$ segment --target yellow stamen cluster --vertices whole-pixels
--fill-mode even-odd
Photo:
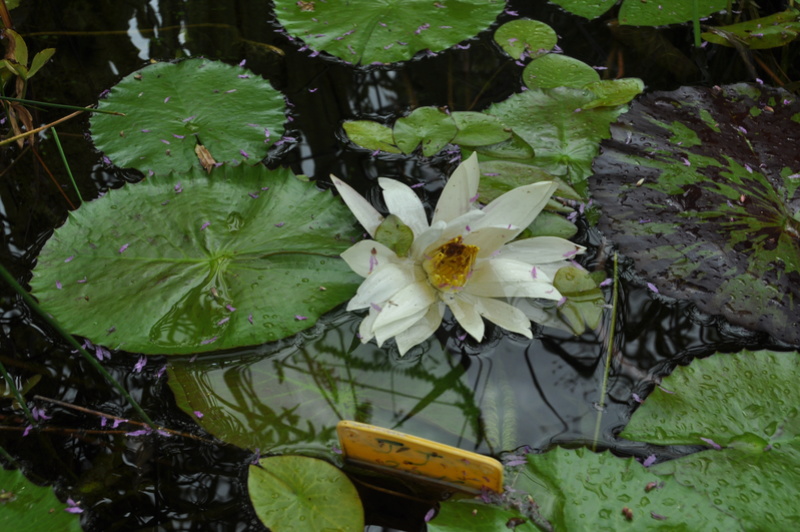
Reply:
[[[444,291],[451,291],[463,288],[470,276],[475,259],[479,250],[477,246],[463,244],[462,236],[458,236],[445,243],[434,251],[430,257],[424,261],[423,266],[431,283],[438,289]]]

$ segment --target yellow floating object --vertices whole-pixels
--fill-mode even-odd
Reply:
[[[371,467],[391,474],[415,478],[471,493],[479,493],[485,488],[499,493],[503,491],[503,465],[495,459],[396,431],[358,422],[344,420],[337,423],[337,431],[344,456],[349,461],[359,465]]]

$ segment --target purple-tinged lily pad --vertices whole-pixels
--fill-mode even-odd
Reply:
[[[622,252],[634,258],[640,272],[664,294],[692,300],[704,312],[724,315],[730,322],[768,333],[785,342],[800,344],[800,158],[797,151],[800,140],[800,102],[787,91],[756,85],[741,84],[718,88],[683,88],[673,92],[655,92],[635,103],[612,129],[612,139],[603,143],[603,155],[594,161],[596,175],[590,184],[594,197],[602,204],[605,215],[598,226],[618,244]]]

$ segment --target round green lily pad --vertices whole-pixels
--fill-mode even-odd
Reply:
[[[172,171],[188,171],[191,167],[201,168],[195,149],[198,144],[204,145],[216,162],[255,164],[266,156],[269,147],[283,135],[285,104],[283,95],[271,87],[268,81],[242,67],[204,59],[192,59],[176,63],[158,63],[147,66],[123,78],[98,105],[99,109],[122,112],[125,116],[96,113],[90,119],[91,133],[96,146],[117,166],[135,168],[146,174],[166,174]]]
[[[322,460],[301,456],[276,456],[260,460],[259,464],[250,466],[248,478],[248,494],[259,518],[272,532],[290,532],[299,530],[341,532],[361,532],[364,528],[364,511],[357,491],[347,476],[334,466]]]
[[[312,325],[320,315],[353,296],[361,280],[337,255],[351,245],[353,221],[347,209],[333,196],[295,178],[288,169],[270,170],[260,166],[219,167],[208,176],[201,170],[125,186],[76,209],[43,247],[30,284],[41,305],[71,333],[89,338],[93,343],[148,354],[185,354],[258,344],[286,337]]]
[[[720,314],[733,323],[766,332],[788,343],[800,344],[800,162],[796,154],[800,132],[800,102],[787,91],[751,84],[741,84],[719,88],[683,88],[673,92],[657,92],[640,99],[612,130],[613,138],[604,144],[603,153],[595,162],[595,177],[589,182],[594,196],[604,210],[598,227],[619,245],[621,251],[634,259],[638,270],[667,296],[690,299],[705,313]]]
[[[494,41],[509,55],[515,59],[520,59],[525,53],[529,56],[535,56],[542,52],[546,52],[555,47],[558,38],[556,32],[548,25],[540,21],[525,19],[517,19],[504,24],[495,32]]]
[[[291,0],[275,0],[275,11],[278,20],[291,36],[302,39],[306,45],[316,51],[324,51],[347,62],[356,64],[389,63],[411,59],[417,53],[424,50],[436,52],[449,48],[487,28],[504,9],[506,3],[481,0],[386,0],[378,2],[372,0],[326,1],[318,0],[299,1]]]

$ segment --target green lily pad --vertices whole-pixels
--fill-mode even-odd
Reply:
[[[16,532],[38,532],[43,530],[73,531],[78,532],[82,530],[79,515],[66,511],[70,506],[59,501],[53,492],[52,487],[40,486],[34,484],[25,478],[20,470],[4,470],[0,466],[0,524],[3,530],[12,530]],[[77,509],[78,513],[83,510]]]
[[[511,529],[517,532],[535,532],[539,529],[523,517],[519,512],[509,509],[483,504],[468,499],[456,502],[449,502],[442,504],[439,512],[432,521],[427,524],[427,532],[462,532],[467,531],[502,532]]]
[[[800,134],[800,103],[789,92],[756,85],[740,84],[719,89],[683,88],[673,92],[653,93],[638,101],[613,129],[613,139],[604,144],[603,154],[595,162],[596,177],[590,183],[593,195],[605,211],[598,227],[619,245],[621,251],[635,259],[639,271],[665,295],[692,300],[704,313],[719,314],[734,323],[771,334],[787,343],[800,344],[800,173],[800,159],[795,155]]]
[[[549,51],[555,47],[558,38],[556,32],[548,25],[540,21],[525,19],[517,19],[504,24],[495,32],[494,40],[505,52],[513,58],[518,60],[525,54],[530,57],[534,57],[543,51]]]
[[[727,0],[624,0],[620,9],[619,16],[620,23],[624,24],[644,26],[655,26],[686,22],[692,20],[696,17],[704,17],[727,8]],[[574,14],[590,19],[596,18],[603,14],[616,4],[618,0],[550,0],[555,4]]]
[[[523,80],[526,86],[531,89],[546,89],[562,86],[566,87],[581,88],[589,84],[600,80],[599,74],[592,67],[581,61],[568,56],[551,53],[537,58],[527,65],[523,73]]]
[[[179,407],[194,417],[196,411],[202,414],[196,421],[219,439],[244,448],[259,449],[263,453],[314,453],[324,456],[336,441],[336,423],[341,420],[353,420],[399,430],[447,444],[465,446],[481,440],[480,410],[476,405],[472,383],[467,378],[465,368],[441,349],[435,340],[427,341],[425,355],[410,363],[399,364],[374,344],[361,344],[355,337],[360,318],[349,312],[323,318],[325,325],[316,336],[308,336],[302,344],[290,346],[274,345],[266,356],[198,361],[186,364],[175,362],[169,369],[169,382]]]
[[[485,112],[494,116],[509,127],[535,150],[535,158],[515,161],[537,167],[563,179],[584,196],[586,191],[585,179],[592,173],[591,162],[598,152],[600,140],[610,135],[609,126],[625,109],[623,105],[583,109],[595,99],[595,94],[587,90],[562,87],[545,90],[530,90],[513,95],[505,101],[493,105]]]
[[[195,151],[197,145],[202,144],[217,162],[240,162],[251,165],[257,163],[267,155],[268,148],[283,135],[285,104],[283,96],[261,77],[244,68],[204,59],[191,59],[177,63],[157,63],[130,74],[113,87],[107,98],[99,101],[98,108],[125,113],[121,116],[98,113],[91,114],[90,125],[95,145],[117,166],[135,168],[147,174],[166,174],[172,171],[184,172],[201,166]]]
[[[300,456],[276,456],[260,460],[259,464],[250,466],[248,478],[248,494],[258,516],[264,525],[274,532],[302,530],[314,530],[336,532],[361,532],[364,528],[364,511],[356,489],[346,475],[333,465],[321,460]]]
[[[540,517],[550,523],[555,530],[791,530],[799,518],[796,501],[800,493],[800,415],[796,405],[800,402],[798,352],[744,351],[735,355],[717,354],[678,368],[661,383],[670,393],[657,388],[639,408],[621,436],[657,444],[706,444],[712,448],[646,468],[633,458],[621,459],[608,452],[594,454],[586,449],[569,450],[558,447],[541,455],[528,454],[526,467],[505,475],[513,480],[508,491],[496,502],[519,511],[527,509],[518,502],[533,498]],[[442,522],[449,523],[467,516],[453,508],[464,502],[442,502]],[[471,502],[471,509],[489,514],[489,506]]]
[[[456,111],[450,114],[457,127],[457,131],[456,135],[451,142],[464,146],[484,146],[499,143],[511,138],[512,134],[511,130],[507,127],[495,117],[480,112]]]
[[[644,91],[644,85],[641,79],[635,78],[623,78],[612,80],[602,80],[587,84],[584,88],[588,89],[595,94],[595,99],[584,107],[586,109],[614,106],[626,104]]]
[[[707,444],[706,437],[723,447],[734,445],[745,436],[752,435],[762,440],[764,444],[793,439],[800,435],[800,414],[796,407],[800,402],[800,392],[795,384],[800,377],[800,354],[796,352],[744,351],[731,355],[721,354],[693,361],[689,366],[679,366],[662,384],[663,388],[655,388],[620,436],[630,439],[662,445]]]
[[[605,301],[602,291],[595,281],[587,271],[576,267],[569,266],[560,268],[553,279],[553,284],[566,299],[559,309],[559,315],[577,335],[582,333],[587,329],[596,329],[599,325],[604,311]]]
[[[368,120],[355,120],[353,121],[345,121],[342,126],[349,139],[356,144],[362,147],[372,150],[379,150],[391,153],[403,153],[395,144],[393,133],[391,128],[380,123]]]
[[[442,2],[423,0],[393,0],[381,2],[370,0],[353,0],[342,2],[275,0],[275,11],[278,20],[290,35],[301,39],[313,50],[324,51],[345,61],[356,64],[389,63],[408,60],[422,50],[441,51],[475,35],[489,26],[505,7],[504,2],[487,2],[483,0],[449,0]]]
[[[796,39],[800,34],[800,10],[791,8],[786,11],[732,25],[719,27],[711,27],[709,31],[701,34],[702,38],[706,41],[731,47],[743,44],[750,49],[764,49],[782,46]]]
[[[619,24],[643,26],[656,26],[681,23],[693,20],[697,17],[701,18],[728,8],[730,0],[671,0],[667,2],[656,0],[643,1],[639,0],[625,0],[619,11]]]
[[[396,145],[405,153],[412,153],[421,143],[423,155],[430,157],[445,147],[456,135],[458,129],[452,117],[435,107],[420,107],[411,112],[408,116],[397,119],[393,128],[393,132]]]
[[[147,354],[186,354],[262,343],[289,336],[312,325],[320,315],[351,297],[361,281],[338,256],[356,235],[347,208],[330,194],[315,190],[313,184],[301,182],[285,169],[269,171],[260,166],[219,167],[208,176],[201,170],[128,185],[78,208],[47,242],[38,259],[30,287],[40,302],[69,332],[89,338],[93,343]]]

